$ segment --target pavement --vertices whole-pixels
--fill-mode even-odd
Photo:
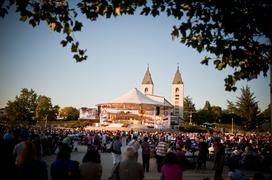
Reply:
[[[209,161],[207,161],[206,168],[205,168],[198,170],[193,169],[187,170],[184,171],[183,179],[186,180],[201,180],[204,178],[210,178],[210,180],[213,180],[214,171],[212,170],[213,162]],[[102,174],[102,180],[107,180],[107,179],[110,175],[113,164],[112,157],[111,153],[100,153],[101,157],[101,161],[103,169]],[[157,172],[156,167],[156,162],[155,158],[151,158],[150,161],[150,172],[146,173],[145,174],[145,180],[159,180],[160,178],[160,173]],[[78,148],[78,152],[72,152],[71,157],[72,160],[76,160],[80,163],[81,163],[84,155],[85,155],[87,148],[87,146],[79,145],[74,145]],[[48,165],[48,173],[50,172],[50,168],[51,163],[55,160],[56,156],[56,155],[45,156],[44,159]],[[243,172],[249,179],[253,179],[253,175],[258,171],[243,171]],[[227,180],[228,178],[227,176],[228,168],[226,165],[224,168],[223,175],[224,179]],[[126,146],[125,147],[125,142],[123,142],[122,152],[125,152]],[[268,177],[272,177],[268,174],[265,174],[266,178],[270,180]],[[139,156],[138,161],[138,162],[142,162],[141,156]],[[124,153],[122,153],[122,160],[124,157]],[[49,180],[51,180],[50,173],[49,175]]]

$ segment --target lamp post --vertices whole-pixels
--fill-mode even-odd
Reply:
[[[233,133],[233,116],[232,118],[232,135]]]
[[[189,116],[190,120],[189,124],[192,125],[192,110],[190,110],[190,115]]]

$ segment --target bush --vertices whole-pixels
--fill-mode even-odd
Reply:
[[[78,120],[76,121],[72,121],[74,122],[65,125],[66,128],[75,128],[82,127],[91,126],[95,123],[97,122],[95,121],[82,121]]]

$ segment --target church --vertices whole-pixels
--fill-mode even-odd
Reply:
[[[183,107],[184,93],[184,84],[181,77],[181,74],[178,66],[172,82],[171,93],[171,104],[164,96],[154,95],[154,88],[155,88],[150,71],[149,66],[148,66],[141,84],[141,91],[136,88],[134,88],[125,94],[111,101],[97,104],[100,120],[100,124],[109,124],[124,123],[128,125],[134,124],[143,125],[147,127],[160,128],[169,128],[179,124],[183,118],[184,105]]]
[[[183,119],[184,109],[184,84],[182,80],[180,71],[179,70],[179,66],[178,66],[172,82],[171,95],[171,104],[173,105],[173,109],[171,113],[172,116],[178,117],[178,119]],[[149,66],[148,66],[141,85],[141,89],[144,94],[152,99],[157,96],[154,95],[154,85],[149,68]]]

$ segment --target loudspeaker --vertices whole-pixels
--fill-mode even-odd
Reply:
[[[160,115],[160,107],[157,106],[156,109],[156,114],[157,116]]]

